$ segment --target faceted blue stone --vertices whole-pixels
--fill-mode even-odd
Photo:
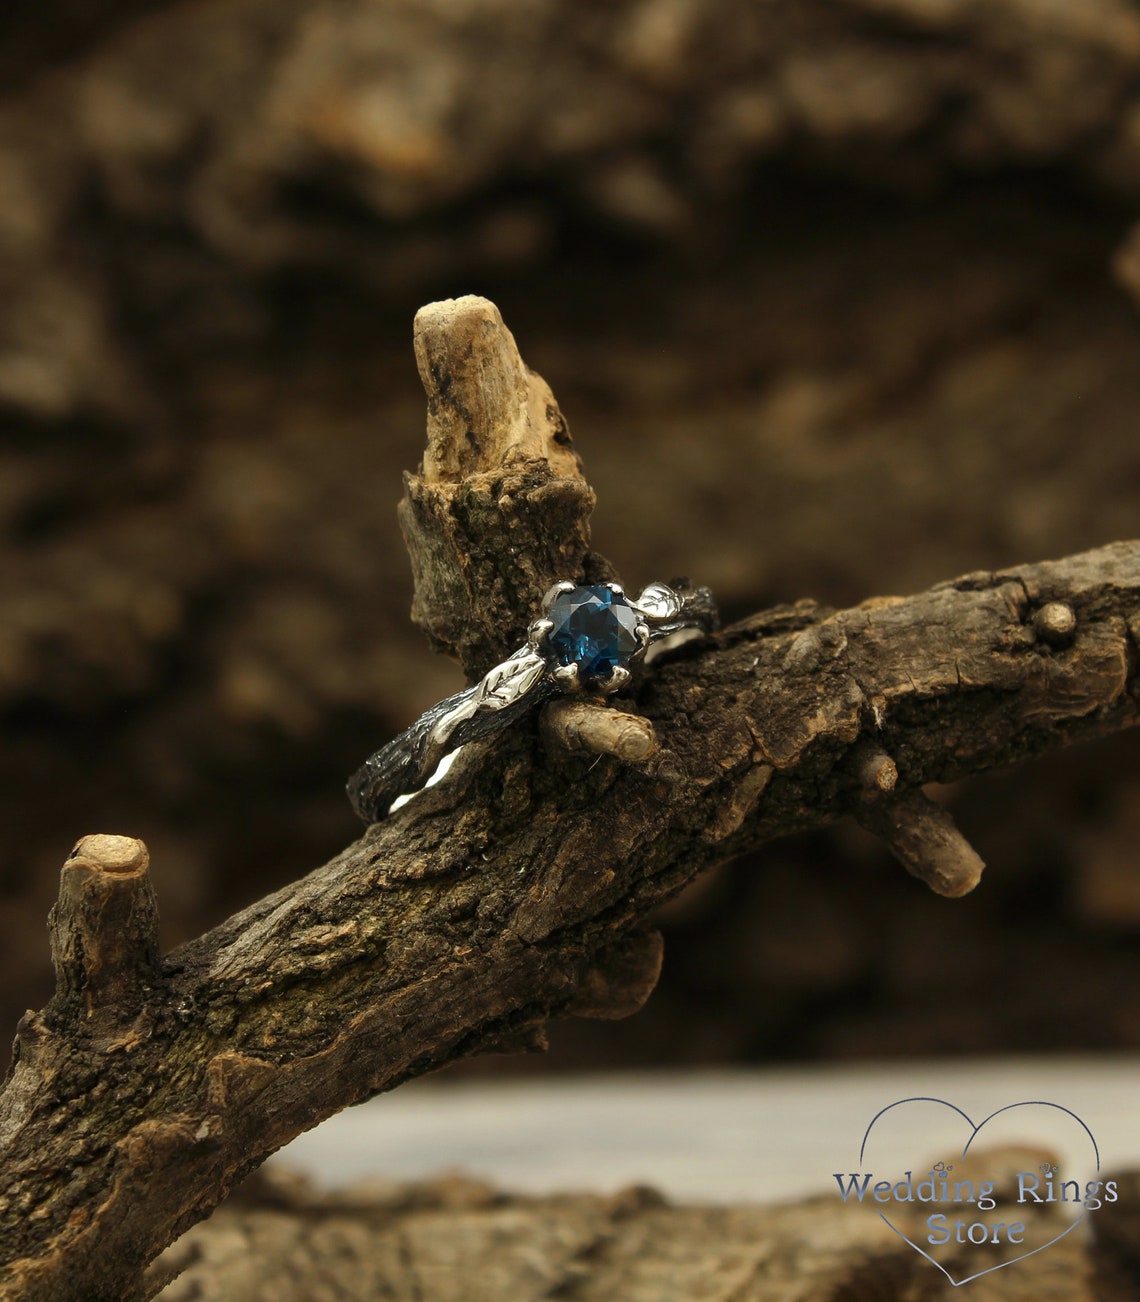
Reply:
[[[546,638],[559,663],[565,665],[576,664],[582,677],[607,678],[614,667],[624,667],[639,645],[634,632],[640,618],[624,597],[603,586],[586,586],[559,593],[551,603],[546,617],[554,624]]]

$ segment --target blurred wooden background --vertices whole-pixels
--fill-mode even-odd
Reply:
[[[424,413],[410,348],[412,312],[429,299],[477,291],[497,301],[528,362],[553,384],[599,496],[595,539],[634,585],[683,573],[715,587],[727,616],[805,595],[836,603],[911,589],[972,569],[1050,557],[1135,534],[1140,490],[1140,335],[1128,287],[1140,284],[1140,12],[1126,0],[941,2],[933,0],[654,0],[606,5],[575,0],[97,0],[48,0],[0,18],[0,707],[0,1025],[42,1002],[50,988],[45,920],[63,857],[85,832],[122,832],[147,840],[170,945],[326,858],[357,832],[341,784],[364,755],[458,683],[409,624],[410,580],[393,513],[402,471],[418,461]],[[782,844],[704,880],[666,910],[666,972],[650,1006],[629,1023],[556,1027],[550,1067],[599,1067],[1139,1047],[1140,754],[1129,736],[944,793],[990,870],[977,894],[956,903],[931,897],[854,827]],[[483,1060],[470,1071],[537,1070],[546,1063]]]

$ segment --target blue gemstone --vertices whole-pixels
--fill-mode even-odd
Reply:
[[[626,665],[639,644],[634,631],[640,618],[624,597],[603,586],[586,586],[560,593],[551,603],[547,616],[553,626],[546,638],[560,665],[576,664],[582,677],[607,678],[614,667]]]

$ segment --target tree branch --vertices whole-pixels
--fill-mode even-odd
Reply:
[[[53,924],[60,986],[49,1005],[21,1021],[12,1071],[0,1103],[0,1289],[6,1297],[50,1299],[148,1297],[157,1286],[145,1266],[266,1156],[334,1111],[461,1057],[500,1048],[541,1048],[543,1022],[562,1015],[627,1016],[649,995],[660,963],[660,938],[645,928],[648,913],[709,865],[780,835],[853,813],[878,828],[937,889],[960,894],[981,868],[921,801],[921,784],[956,778],[1135,724],[1138,711],[1137,640],[1140,633],[1140,542],[1124,542],[1059,561],[957,578],[911,598],[876,599],[837,613],[807,601],[761,613],[650,668],[633,687],[644,750],[604,740],[605,728],[564,710],[463,749],[449,775],[306,878],[257,903],[156,965],[145,849],[126,838],[85,838],[67,865]],[[429,396],[429,447],[421,475],[409,477],[402,515],[417,576],[417,619],[474,674],[515,646],[549,580],[608,577],[608,566],[589,551],[585,522],[591,500],[548,389],[524,368],[494,306],[468,298],[426,309],[417,322],[417,351]]]

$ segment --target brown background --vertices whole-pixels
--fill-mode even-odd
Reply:
[[[633,585],[684,573],[715,587],[727,617],[802,595],[837,604],[919,588],[963,571],[1052,557],[1135,534],[1140,492],[1140,334],[1127,286],[1140,284],[1140,240],[1128,235],[1140,205],[1140,11],[1128,3],[756,0],[405,0],[104,0],[84,6],[60,1],[5,10],[0,123],[0,1027],[48,995],[46,914],[71,843],[92,830],[138,835],[148,841],[169,945],[327,858],[357,833],[342,781],[367,753],[459,682],[409,624],[410,582],[394,515],[402,471],[418,462],[424,414],[411,351],[411,316],[422,301],[476,291],[496,300],[530,364],[553,384],[599,497],[594,540]],[[962,902],[933,898],[852,826],[775,846],[706,878],[666,909],[667,967],[647,1010],[622,1026],[581,1022],[555,1028],[551,1062],[569,1066],[1139,1046],[1140,754],[1129,735],[945,793],[990,868],[980,890]]]

